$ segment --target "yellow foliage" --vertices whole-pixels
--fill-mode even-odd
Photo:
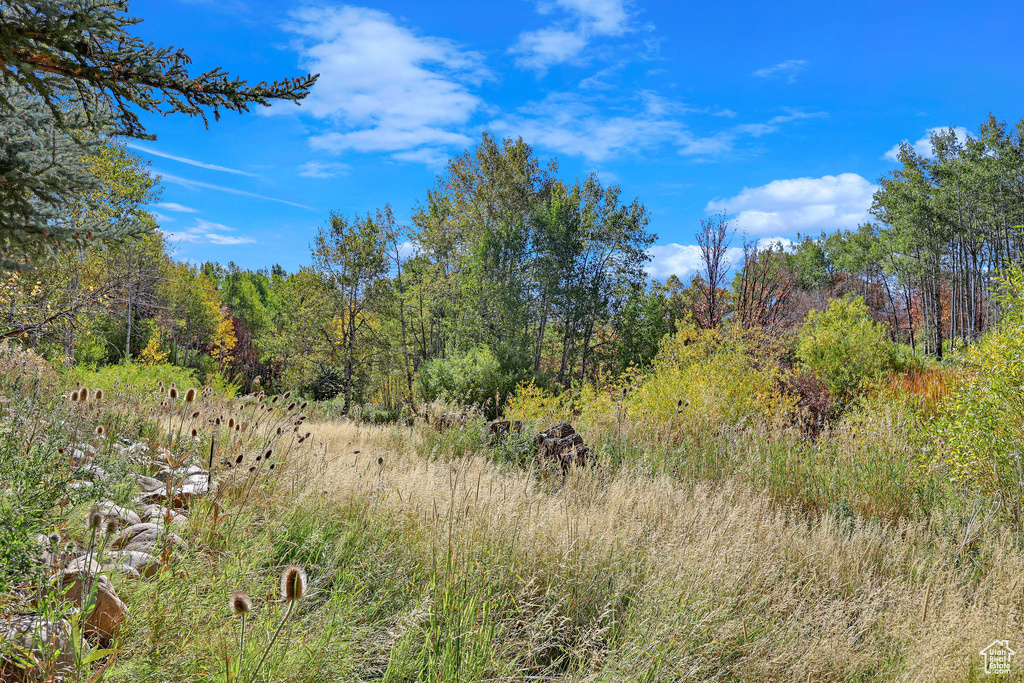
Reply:
[[[231,361],[233,349],[237,346],[237,338],[235,334],[232,320],[227,316],[223,316],[216,329],[214,337],[214,348],[212,354],[214,358],[218,359],[222,363]]]
[[[782,372],[773,362],[754,363],[746,348],[749,340],[724,337],[718,330],[700,330],[691,323],[679,324],[676,334],[666,339],[651,371],[598,386],[587,384],[556,396],[532,384],[520,386],[506,410],[507,417],[530,424],[551,423],[567,419],[588,439],[603,433],[627,434],[639,443],[658,441],[678,442],[682,438],[740,423],[776,426],[790,421],[797,399],[782,392]]]
[[[140,355],[140,360],[143,365],[160,365],[166,362],[170,354],[168,351],[163,351],[159,341],[156,336],[151,336],[147,345],[142,351]]]

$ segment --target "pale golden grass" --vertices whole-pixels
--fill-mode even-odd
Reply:
[[[720,486],[682,485],[665,477],[651,478],[626,470],[609,479],[599,472],[575,472],[562,487],[538,482],[530,472],[495,466],[479,455],[449,462],[421,457],[424,433],[404,428],[327,423],[310,425],[316,444],[297,453],[285,476],[295,478],[293,489],[323,505],[365,502],[369,513],[407,519],[410,542],[428,549],[455,548],[455,553],[498,543],[513,550],[536,575],[521,577],[524,597],[537,577],[546,585],[600,570],[615,587],[632,593],[622,635],[609,651],[593,655],[590,676],[662,679],[821,680],[962,680],[979,672],[980,650],[997,637],[1024,646],[1024,557],[1009,531],[983,528],[976,542],[964,544],[964,525],[940,517],[888,527],[825,518],[815,521],[788,512],[747,486],[728,481]],[[510,647],[532,647],[528,627]]]

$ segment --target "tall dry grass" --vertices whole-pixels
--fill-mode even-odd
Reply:
[[[613,477],[594,470],[572,474],[563,487],[538,481],[531,473],[495,465],[479,454],[449,461],[418,454],[432,437],[425,431],[336,423],[313,426],[320,447],[307,450],[307,464],[294,463],[288,473],[301,497],[318,508],[359,506],[365,518],[401,531],[405,563],[380,562],[380,571],[406,571],[418,563],[431,568],[429,580],[405,582],[415,595],[382,631],[368,635],[387,665],[385,680],[460,679],[431,665],[424,648],[442,661],[446,623],[457,612],[458,637],[478,637],[473,655],[492,676],[511,679],[544,676],[581,680],[963,680],[980,676],[980,650],[996,638],[1024,644],[1024,555],[1011,532],[981,524],[984,511],[968,523],[936,513],[927,520],[885,525],[834,513],[812,520],[729,478],[715,485],[689,483],[621,468]]]

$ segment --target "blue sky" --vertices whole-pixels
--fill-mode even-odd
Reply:
[[[252,83],[317,71],[322,77],[301,107],[285,102],[244,115],[226,114],[206,130],[198,118],[143,116],[158,141],[131,143],[163,178],[162,201],[152,208],[180,258],[262,268],[278,263],[290,271],[309,261],[309,242],[331,212],[364,213],[388,203],[405,223],[451,156],[475,144],[484,130],[499,136],[523,136],[542,159],[557,158],[563,179],[593,173],[646,204],[657,239],[651,273],[661,279],[674,272],[686,279],[699,264],[693,238],[701,218],[725,209],[751,238],[781,238],[851,227],[865,220],[876,180],[894,168],[892,148],[905,139],[928,151],[927,130],[951,125],[972,132],[991,112],[1012,124],[1024,116],[1024,94],[1019,74],[1024,52],[1019,36],[1024,4],[1003,2],[800,2],[604,0],[385,0],[355,4],[262,2],[258,0],[137,0],[130,13],[146,20],[136,28],[145,40],[186,49],[196,71],[220,66]]]

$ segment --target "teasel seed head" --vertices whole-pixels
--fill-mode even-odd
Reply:
[[[196,388],[189,388],[186,392],[184,398],[185,402],[190,403],[194,401],[196,397]]]
[[[119,531],[120,522],[119,518],[115,517],[110,517],[106,520],[105,529],[105,535],[110,536],[114,535]]]
[[[236,458],[235,460],[235,464],[240,464],[243,462],[244,456],[243,454],[239,454]]]
[[[246,593],[239,591],[235,591],[230,594],[229,604],[232,614],[237,615],[246,615],[252,608],[251,600]]]
[[[290,390],[284,393],[283,397],[285,400],[289,399],[292,393]]]
[[[276,433],[279,437],[282,433],[282,428],[280,427],[278,427],[276,431]]]
[[[79,397],[80,395],[78,390],[76,390],[72,392],[70,399],[73,402],[77,402],[79,401]]]
[[[379,456],[377,460],[378,465],[379,467],[383,467],[384,462],[384,458],[381,456]]]
[[[251,473],[256,470],[256,466],[255,465],[250,467],[248,471]]]
[[[281,582],[281,591],[283,599],[289,602],[299,600],[304,596],[307,579],[305,572],[299,565],[292,565],[283,570]]]
[[[60,538],[59,534],[55,533],[51,533],[48,537],[49,542],[52,547],[56,548],[60,543]]]
[[[192,428],[191,431],[191,436],[194,437],[198,436],[198,431],[196,428]]]
[[[176,387],[172,385],[169,390],[168,394],[169,398],[173,400],[177,399],[178,393],[178,392]]]
[[[287,410],[290,412],[294,410],[296,406],[295,402],[290,402],[287,408]]]
[[[265,460],[269,460],[273,454],[273,449],[271,448],[267,448],[265,452],[263,453],[263,457]]]
[[[219,416],[215,418],[214,424],[219,427],[221,423],[221,419]]]
[[[271,399],[271,403],[276,403],[278,400],[279,396],[276,396],[276,395]]]
[[[103,397],[104,393],[102,389],[96,389],[95,392],[95,400],[99,401],[103,399]]]
[[[305,410],[308,404],[308,401],[304,401],[299,407],[300,412]]]
[[[105,432],[105,430],[104,425],[98,425],[95,429],[95,433],[99,436],[103,436]]]
[[[275,468],[276,463],[271,463],[269,466],[269,470],[274,470]]]
[[[89,387],[82,387],[79,391],[79,400],[82,402],[88,401],[89,397]]]
[[[91,531],[98,530],[103,523],[103,515],[97,508],[93,508],[89,513],[87,519],[87,528]]]
[[[194,411],[191,416],[192,419],[198,418],[200,415],[200,411]]]
[[[233,429],[235,425],[234,417],[230,417],[228,421],[228,429]]]

